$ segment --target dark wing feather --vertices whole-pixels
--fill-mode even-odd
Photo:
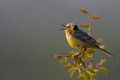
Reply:
[[[73,34],[76,38],[91,45],[103,51],[108,55],[112,57],[114,57],[114,55],[113,55],[107,51],[99,47],[100,43],[97,42],[94,38],[90,36],[86,33],[83,31],[79,29],[75,31],[74,30]]]
[[[82,41],[91,45],[99,48],[100,43],[97,42],[94,38],[90,36],[86,33],[83,31],[79,29],[74,31],[73,30],[73,34],[76,38],[81,40]]]

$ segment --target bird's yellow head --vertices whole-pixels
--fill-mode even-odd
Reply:
[[[65,27],[66,28],[62,30],[65,30],[66,35],[67,34],[71,34],[74,30],[78,30],[78,26],[73,23],[69,23],[65,25],[61,25]]]

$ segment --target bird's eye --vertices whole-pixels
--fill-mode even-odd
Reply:
[[[66,28],[70,28],[70,26],[66,26]]]

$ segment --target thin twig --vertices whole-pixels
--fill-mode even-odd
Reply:
[[[89,12],[88,14],[89,26],[88,31],[88,33],[91,37],[91,27],[92,23],[91,14]],[[92,69],[93,67],[93,63],[92,58],[93,60],[93,55],[91,53],[90,58],[90,65]]]
[[[91,27],[92,23],[91,14],[89,12],[88,15],[89,23],[88,34],[91,35]]]

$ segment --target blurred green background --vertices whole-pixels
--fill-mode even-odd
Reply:
[[[106,58],[107,62],[104,66],[108,68],[110,73],[107,77],[103,74],[99,74],[97,78],[97,80],[117,80],[120,78],[119,73],[120,75],[120,65],[119,61],[120,51],[119,47],[120,43],[120,0],[0,0],[0,80],[75,80],[75,78],[70,79],[67,72],[62,69],[61,67],[62,65],[55,59],[52,57],[56,54],[64,54],[65,51],[70,51],[72,48],[68,45],[63,31],[58,30],[62,28],[64,28],[58,24],[66,24],[70,22],[72,22],[78,25],[82,23],[87,23],[87,18],[84,14],[79,11],[80,8],[83,7],[87,8],[93,15],[101,15],[102,19],[94,22],[92,35],[97,39],[98,38],[102,38],[104,39],[102,43],[106,46],[107,50],[116,56],[116,58],[111,58],[107,56],[100,51],[95,51],[99,53],[94,53],[94,62],[99,62],[97,61],[101,58]]]

